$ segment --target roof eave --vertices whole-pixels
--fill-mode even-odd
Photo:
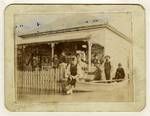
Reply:
[[[71,28],[56,30],[50,31],[40,32],[28,34],[20,35],[18,36],[22,38],[27,38],[40,36],[49,35],[63,33],[70,32],[79,31],[93,29],[102,28],[106,28],[110,30],[122,38],[130,43],[132,43],[132,40],[124,34],[122,33],[112,26],[108,24],[98,24],[100,25],[95,25],[83,26]]]
[[[41,36],[52,34],[56,34],[60,33],[71,32],[78,31],[87,30],[91,29],[102,28],[106,26],[106,24],[99,24],[101,25],[97,25],[83,26],[70,28],[57,30],[50,31],[40,32],[28,34],[18,35],[19,37],[24,38],[28,38],[32,37]]]

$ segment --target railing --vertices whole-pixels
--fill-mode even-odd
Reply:
[[[45,95],[52,94],[61,93],[62,89],[61,91],[61,85],[60,81],[62,77],[63,79],[64,71],[58,68],[52,68],[47,71],[41,70],[43,71],[18,71],[17,74],[17,96],[20,97],[21,97],[26,94],[32,94]]]

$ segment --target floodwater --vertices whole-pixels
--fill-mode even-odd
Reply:
[[[122,82],[106,83],[85,83],[77,83],[76,87],[74,90],[73,94],[69,95],[56,94],[50,95],[24,95],[20,101],[22,102],[29,103],[27,102],[32,103],[36,102],[41,103],[57,103],[80,102],[127,102],[131,100],[132,98],[132,92],[133,92],[131,88],[131,82],[127,80],[126,80]]]

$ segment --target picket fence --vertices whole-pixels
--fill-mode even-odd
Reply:
[[[21,97],[26,94],[30,94],[45,95],[61,93],[62,90],[60,81],[63,77],[64,75],[64,71],[59,68],[52,68],[46,71],[43,70],[39,71],[17,71],[17,97]]]

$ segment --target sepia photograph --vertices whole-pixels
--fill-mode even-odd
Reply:
[[[137,99],[136,98],[137,86],[140,84],[134,79],[136,78],[140,80],[134,62],[137,62],[138,54],[142,56],[144,49],[137,51],[133,49],[137,48],[133,45],[141,41],[141,45],[143,46],[144,36],[143,32],[143,40],[139,40],[135,41],[134,34],[140,30],[135,31],[134,25],[139,23],[135,21],[135,15],[141,18],[140,22],[143,27],[143,17],[133,13],[139,10],[144,14],[140,7],[135,5],[67,5],[11,5],[6,9],[7,15],[6,20],[10,20],[8,17],[11,8],[12,11],[10,17],[12,17],[11,26],[12,42],[12,52],[6,53],[7,55],[12,54],[13,65],[11,69],[14,75],[12,79],[5,80],[6,94],[11,96],[5,96],[7,102],[12,98],[17,106],[12,111],[60,111],[64,104],[74,104],[78,103],[82,104],[99,103],[109,103],[116,104],[120,103],[127,104],[126,108],[130,103],[134,103]],[[82,105],[80,110],[71,108],[67,110],[67,108],[61,111],[83,111],[85,110]],[[144,94],[144,75],[141,80],[141,85],[143,88],[143,96]],[[99,111],[100,108],[92,106],[94,108],[86,111]],[[42,105],[36,108],[36,104],[42,104],[47,108],[42,110]],[[142,63],[143,56],[140,58],[141,66],[144,66],[144,59]],[[57,107],[51,108],[45,105],[50,104]],[[9,90],[12,86],[13,91],[9,92]],[[108,106],[108,112],[111,109],[109,104]],[[60,103],[62,107],[55,106]],[[35,105],[33,108],[29,109],[31,105]],[[111,111],[116,111],[117,107],[116,105],[116,109]],[[7,26],[6,31],[9,30]],[[136,73],[138,77],[135,77]]]
[[[131,29],[131,16],[129,13],[109,14],[104,14],[96,13],[98,14],[76,13],[68,13],[64,14],[40,15],[16,15],[15,18],[15,48],[17,67],[16,81],[17,93],[17,98],[21,100],[37,100],[38,102],[41,95],[44,101],[48,101],[53,102],[53,100],[58,101],[67,102],[84,101],[88,102],[95,101],[128,101],[132,100],[132,78],[131,74],[132,66],[132,41],[130,37]],[[129,28],[126,32],[128,35],[122,33],[123,30],[116,29],[115,25],[121,25],[126,20],[126,26],[123,24],[120,28]],[[119,17],[124,15],[123,19],[121,22]],[[119,19],[119,22],[113,22]],[[119,42],[119,45],[115,44]]]

